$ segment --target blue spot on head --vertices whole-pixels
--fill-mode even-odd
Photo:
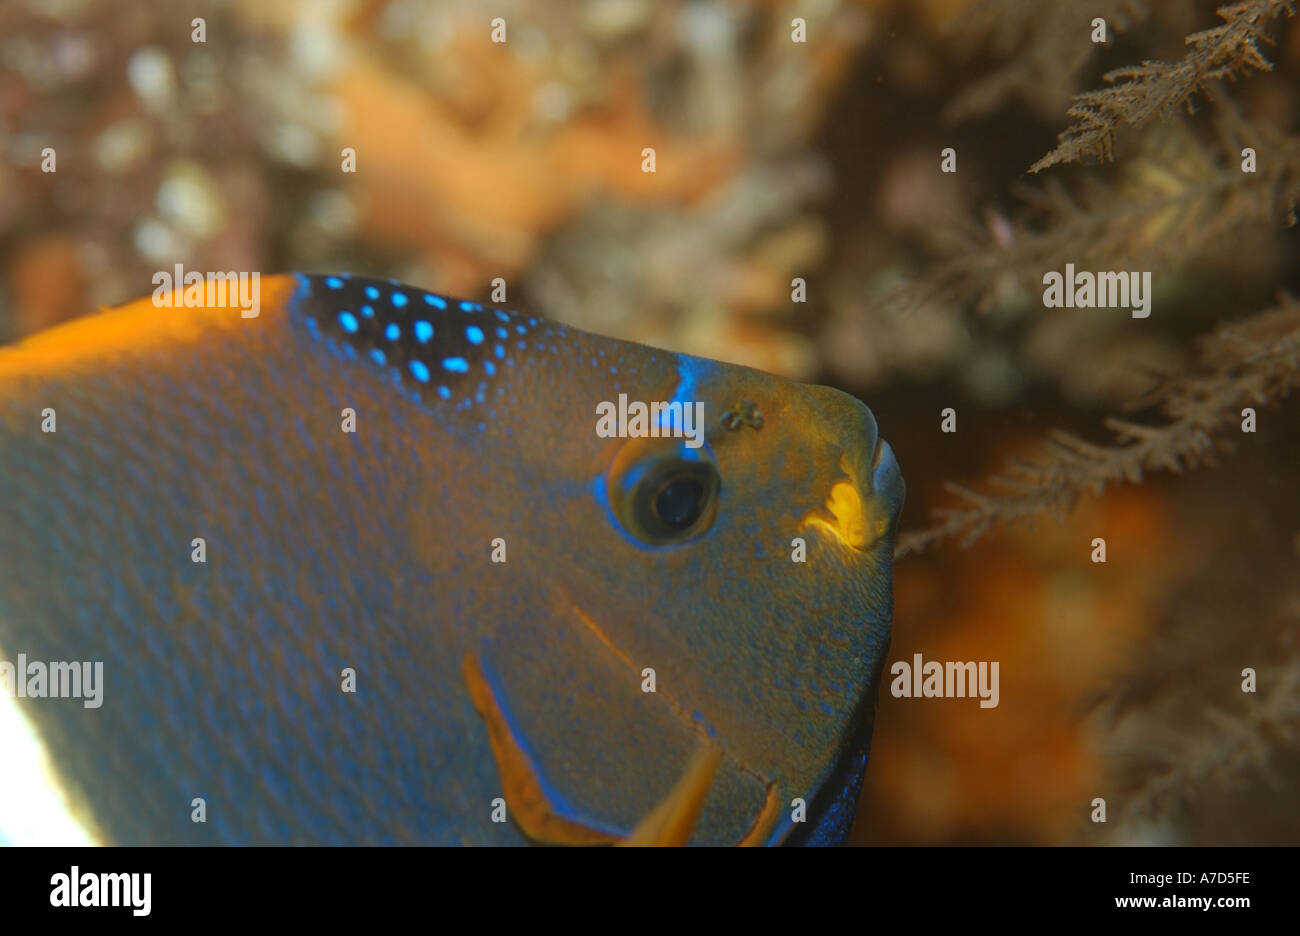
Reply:
[[[468,372],[468,363],[464,358],[458,357],[450,357],[444,359],[442,363],[443,368],[449,371],[463,373]]]
[[[472,325],[465,329],[466,337],[471,344],[476,345],[481,344],[484,339],[484,333],[480,327]]]
[[[414,377],[421,382],[428,382],[430,378],[430,372],[427,366],[422,362],[418,360],[412,360],[409,365],[411,371]]]
[[[521,324],[517,324],[516,329],[517,333],[521,335],[526,334],[527,330],[525,326]]]
[[[505,312],[501,310],[495,310],[495,314],[498,319],[502,322],[509,322],[509,315]]]
[[[404,307],[408,302],[406,295],[400,292],[393,292],[391,299],[392,305],[398,308]]]
[[[494,349],[495,356],[499,359],[504,358],[505,354],[505,350],[503,346],[499,344],[497,344]]]
[[[617,375],[618,371],[616,366],[611,365],[608,372],[612,375]]]
[[[387,361],[386,356],[382,350],[378,349],[371,349],[370,354],[371,358],[378,364],[382,366],[386,364]]]
[[[390,341],[397,341],[400,337],[400,327],[395,323],[390,323],[385,330],[385,337]]]
[[[495,376],[495,366],[489,359],[484,362],[484,369],[486,373],[490,376]]]
[[[480,310],[482,307],[476,303],[465,301],[461,301],[459,305],[462,311],[469,312]]]
[[[364,292],[368,299],[377,300],[380,294],[378,289],[373,286],[366,286]]]
[[[419,320],[414,323],[414,334],[418,341],[422,343],[427,343],[433,337],[434,331],[433,327],[428,321]]]
[[[372,306],[368,305],[363,305],[361,309],[362,315],[368,318],[374,317],[374,310]]]
[[[448,387],[444,386],[440,386],[438,389],[439,396],[444,399],[450,399],[451,393]]]
[[[357,332],[359,328],[359,323],[356,317],[350,312],[344,311],[339,314],[339,323],[346,332],[353,334]]]
[[[499,339],[505,340],[508,336],[508,330],[501,326],[496,327],[496,334]]]
[[[446,309],[447,305],[444,299],[433,294],[425,293],[423,297],[426,304],[433,306],[440,309]]]
[[[325,281],[327,286],[331,289],[341,289],[343,285],[343,281],[339,278],[334,276],[327,277]]]

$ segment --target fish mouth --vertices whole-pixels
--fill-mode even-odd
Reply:
[[[781,844],[789,846],[839,845],[844,843],[853,824],[869,757],[881,672],[888,653],[889,632],[886,628],[885,643],[866,689],[859,697],[850,718],[847,738],[829,771],[809,799],[808,821],[795,827]],[[870,478],[865,502],[876,511],[879,521],[877,534],[863,550],[869,550],[884,537],[891,537],[904,503],[906,491],[900,468],[889,443],[877,436],[869,463],[859,462],[847,469],[851,479]]]
[[[897,461],[888,442],[876,435],[870,458],[865,458],[863,448],[841,455],[840,467],[846,477],[832,485],[824,507],[809,511],[802,520],[802,526],[819,530],[832,539],[858,552],[871,553],[882,539],[891,536],[905,497],[905,487]]]
[[[811,511],[803,522],[860,553],[869,553],[892,538],[905,501],[906,487],[892,447],[880,436],[868,411],[864,423],[869,424],[871,444],[844,451],[839,465],[847,478],[833,484],[825,509]],[[846,840],[854,820],[869,756],[881,673],[888,651],[888,632],[886,628],[885,643],[871,677],[850,715],[846,737],[827,774],[809,795],[807,821],[796,825],[780,844],[791,846],[840,845]]]
[[[906,498],[906,486],[901,474],[901,470],[892,448],[887,441],[878,438],[876,444],[871,463],[870,474],[872,492],[886,504],[890,522],[890,532],[896,523]]]

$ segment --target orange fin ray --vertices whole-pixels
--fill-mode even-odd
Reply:
[[[535,765],[513,734],[504,713],[475,653],[468,653],[462,661],[462,670],[472,703],[484,720],[511,818],[530,840],[546,844],[582,845],[615,844],[634,846],[679,846],[688,844],[723,758],[723,750],[711,741],[701,744],[672,790],[640,821],[632,832],[620,841],[615,835],[560,816],[544,791]],[[760,844],[776,820],[776,791],[770,786],[766,801],[750,832],[737,845]]]
[[[722,749],[710,743],[702,746],[695,754],[674,788],[637,826],[621,845],[686,845],[689,840],[722,758]]]

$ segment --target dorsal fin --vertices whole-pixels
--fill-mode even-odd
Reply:
[[[333,342],[346,356],[356,358],[388,374],[425,401],[464,405],[482,394],[482,386],[527,349],[527,338],[539,329],[563,329],[536,317],[481,305],[477,302],[452,298],[388,280],[355,277],[348,274],[324,275],[295,274],[300,284],[290,307],[316,336]]]

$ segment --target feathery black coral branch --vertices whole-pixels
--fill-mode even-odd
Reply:
[[[1171,632],[1154,658],[1166,657],[1152,671],[1149,657],[1128,691],[1113,695],[1098,709],[1099,723],[1117,794],[1115,828],[1130,832],[1143,824],[1170,818],[1174,810],[1203,794],[1243,789],[1258,776],[1277,786],[1284,782],[1273,768],[1280,753],[1300,747],[1300,660],[1283,634],[1300,622],[1300,595],[1283,598],[1277,611],[1281,632],[1265,643],[1255,643],[1239,624],[1226,632],[1187,643]],[[1236,665],[1223,665],[1224,658],[1256,661],[1256,692],[1240,691]],[[1198,622],[1184,614],[1167,623],[1176,629],[1195,628]]]
[[[1043,512],[1062,518],[1086,492],[1098,493],[1118,482],[1138,483],[1148,470],[1180,471],[1211,461],[1216,451],[1226,446],[1221,435],[1239,424],[1243,407],[1276,404],[1300,383],[1300,301],[1284,296],[1276,307],[1219,329],[1201,343],[1201,375],[1167,378],[1135,406],[1157,406],[1169,421],[1150,427],[1114,418],[1105,423],[1115,436],[1115,444],[1095,445],[1059,430],[1048,437],[1042,455],[1033,461],[1012,461],[1002,473],[989,480],[987,492],[952,484],[948,485],[967,505],[935,511],[935,525],[901,535],[895,554],[900,557],[954,537],[967,546],[996,525],[1028,519]]]
[[[1237,242],[1237,233],[1273,222],[1294,223],[1296,202],[1300,194],[1300,135],[1289,135],[1273,127],[1247,122],[1227,100],[1216,120],[1218,140],[1204,144],[1182,123],[1145,135],[1141,154],[1125,166],[1116,184],[1084,177],[1070,190],[1052,178],[1040,187],[1021,186],[1016,191],[1024,206],[1011,226],[1013,236],[1002,244],[971,220],[949,223],[943,257],[923,275],[901,285],[875,300],[901,314],[932,303],[972,303],[981,313],[1002,299],[1005,282],[1014,281],[1031,294],[1041,287],[1043,273],[1071,261],[1088,270],[1138,268],[1158,272],[1199,255],[1224,255],[1224,245]],[[1257,173],[1240,172],[1237,155],[1246,140],[1270,156]]]
[[[1233,79],[1251,71],[1271,71],[1272,63],[1260,52],[1259,44],[1271,41],[1266,31],[1279,15],[1295,15],[1295,0],[1251,0],[1219,8],[1218,13],[1224,23],[1185,38],[1191,49],[1181,60],[1171,63],[1150,60],[1108,72],[1103,79],[1114,86],[1077,95],[1067,114],[1078,121],[1060,134],[1058,146],[1031,166],[1030,171],[1036,173],[1050,166],[1090,159],[1101,161],[1113,159],[1114,134],[1121,124],[1138,128],[1188,103],[1194,94],[1214,82]]]
[[[1201,724],[1166,741],[1159,765],[1153,765],[1141,784],[1124,799],[1121,812],[1124,819],[1157,818],[1205,787],[1232,788],[1253,770],[1266,774],[1275,750],[1295,747],[1300,740],[1300,659],[1291,658],[1281,664],[1260,669],[1259,677],[1266,690],[1260,694],[1258,704],[1243,711],[1228,711],[1212,706],[1204,706]]]
[[[960,42],[967,54],[986,48],[1008,61],[999,68],[963,89],[946,107],[944,114],[947,119],[960,120],[986,115],[1006,103],[1013,96],[1023,99],[1043,115],[1055,114],[1078,89],[1077,76],[1096,48],[1084,30],[1091,17],[1102,17],[1113,32],[1120,33],[1148,19],[1150,12],[1146,0],[1094,0],[1083,17],[1077,5],[1066,3],[1044,3],[1039,0],[977,0],[952,19],[945,29]]]

